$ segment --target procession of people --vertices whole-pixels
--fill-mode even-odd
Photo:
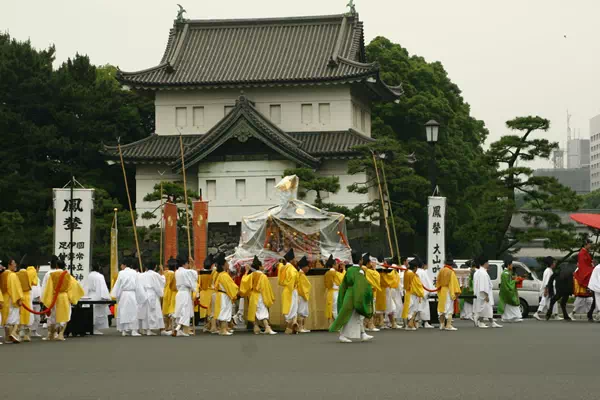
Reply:
[[[48,341],[65,341],[65,328],[71,319],[71,307],[84,297],[94,302],[93,334],[100,335],[109,327],[109,300],[116,300],[115,317],[117,330],[123,336],[162,336],[185,337],[194,335],[198,317],[204,322],[203,332],[227,336],[233,335],[239,325],[248,325],[254,334],[277,335],[271,324],[271,309],[275,301],[275,291],[280,289],[282,330],[286,335],[310,333],[306,323],[311,317],[309,304],[313,285],[307,276],[310,264],[306,256],[296,257],[294,250],[290,249],[268,272],[258,256],[247,262],[230,263],[224,253],[208,254],[201,269],[197,269],[192,259],[185,257],[171,258],[165,267],[152,262],[142,269],[136,259],[126,257],[121,262],[119,273],[110,290],[97,265],[81,285],[69,274],[63,260],[53,255],[49,271],[40,284],[36,267],[20,265],[12,258],[0,263],[0,287],[1,323],[4,328],[3,342],[30,342],[32,337],[41,336],[40,315],[47,315],[47,333],[42,339]],[[352,253],[352,261],[345,262],[332,256],[319,264],[328,270],[322,275],[324,282],[325,314],[330,332],[336,332],[341,343],[373,340],[371,333],[387,329],[417,330],[423,327],[432,329],[429,295],[437,295],[437,314],[440,331],[458,331],[452,322],[455,316],[472,321],[477,328],[503,328],[494,317],[494,289],[488,272],[489,262],[484,256],[469,261],[470,276],[460,284],[455,270],[456,266],[452,257],[448,255],[433,285],[427,273],[427,263],[419,257],[376,259],[369,254]],[[515,323],[523,321],[519,302],[518,287],[523,278],[514,275],[512,256],[506,256],[500,279],[497,310],[502,322]],[[593,299],[593,306],[582,311],[590,314],[600,299],[600,265],[590,270],[589,243],[585,243],[578,259],[586,264],[574,273],[574,295],[583,295],[583,287]],[[559,278],[555,259],[546,256],[539,307],[534,317],[538,319],[560,318],[557,311],[555,289]]]

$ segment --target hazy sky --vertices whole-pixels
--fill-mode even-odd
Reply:
[[[535,114],[551,119],[552,127],[547,137],[563,144],[566,139],[566,109],[572,113],[572,128],[581,130],[581,137],[589,137],[589,118],[600,113],[600,36],[597,21],[600,14],[600,0],[356,0],[356,7],[365,25],[367,43],[376,36],[382,35],[430,61],[441,60],[452,80],[459,86],[475,117],[484,120],[491,133],[489,141],[497,139],[505,132],[504,122],[516,116]],[[35,47],[42,48],[54,43],[57,48],[57,61],[63,61],[77,52],[88,54],[94,64],[112,63],[127,71],[142,69],[156,65],[161,56],[177,10],[177,0],[0,0],[0,30],[8,30],[13,37],[23,40],[29,38]],[[187,11],[186,18],[238,18],[334,14],[345,12],[347,0],[257,0],[201,1],[179,0]]]

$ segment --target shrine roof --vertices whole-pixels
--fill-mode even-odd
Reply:
[[[363,82],[375,87],[376,94],[384,99],[393,100],[402,94],[402,88],[385,85],[379,78],[380,66],[376,63],[368,63],[365,52],[363,24],[356,13],[324,16],[251,19],[205,20],[187,20],[176,22],[171,30],[164,54],[159,64],[151,68],[134,72],[119,71],[117,76],[122,84],[141,89],[205,88],[251,86],[321,84]]]
[[[181,136],[183,141],[186,167],[190,167],[205,158],[228,140],[234,137],[241,141],[254,137],[270,148],[301,165],[315,167],[324,158],[345,158],[357,155],[353,147],[371,143],[376,141],[353,130],[341,131],[299,132],[284,132],[260,113],[245,97],[241,96],[233,110],[207,133],[202,135],[194,135],[186,134]],[[137,164],[152,163],[168,164],[176,171],[181,169],[179,135],[158,135],[154,134],[142,140],[121,146],[124,162]],[[110,158],[118,159],[118,146],[104,146],[103,153]]]

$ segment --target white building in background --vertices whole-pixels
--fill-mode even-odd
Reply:
[[[597,115],[590,120],[590,169],[591,187],[591,191],[600,189],[600,115]]]
[[[590,139],[574,138],[567,141],[567,169],[573,169],[586,167],[590,165]]]
[[[273,187],[287,168],[308,167],[322,175],[339,177],[342,190],[325,201],[351,207],[371,201],[376,193],[359,194],[347,192],[347,186],[355,182],[366,182],[366,176],[347,174],[348,160],[357,156],[354,146],[371,143],[371,102],[376,101],[395,101],[401,94],[401,88],[387,86],[380,78],[379,65],[366,61],[363,26],[356,12],[327,16],[234,20],[191,20],[175,21],[160,65],[136,72],[119,72],[118,78],[122,84],[134,89],[151,93],[155,97],[156,131],[143,140],[122,146],[125,162],[136,165],[136,208],[139,214],[157,209],[158,203],[143,201],[144,196],[161,180],[182,181],[179,134],[183,136],[188,187],[201,191],[204,199],[209,201],[209,223],[227,223],[235,226],[243,217],[263,210],[275,204]],[[106,156],[118,159],[116,147],[105,147]],[[157,221],[141,220],[142,225]],[[161,177],[158,170],[169,172]]]

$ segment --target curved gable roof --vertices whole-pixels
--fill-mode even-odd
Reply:
[[[186,168],[196,164],[232,138],[236,138],[243,143],[250,137],[255,137],[266,145],[286,158],[304,166],[315,168],[319,163],[319,159],[309,154],[301,148],[302,142],[285,133],[265,117],[249,102],[245,96],[240,96],[233,110],[229,113],[206,134],[201,136],[199,140],[190,145],[184,153]],[[181,159],[169,164],[177,172],[181,170]]]

